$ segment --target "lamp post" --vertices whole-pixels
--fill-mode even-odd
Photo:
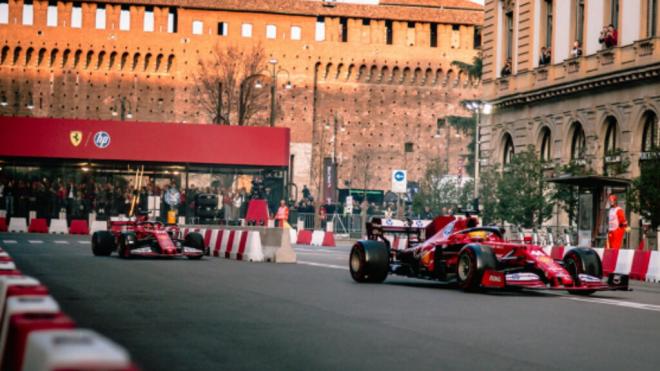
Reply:
[[[278,60],[273,58],[267,62],[272,65],[271,78],[271,109],[269,121],[270,126],[273,127],[275,126],[276,114],[276,95],[277,77],[279,73],[284,72],[287,74],[287,83],[284,88],[288,90],[292,88],[290,80],[290,75],[288,71],[281,68],[277,68]]]
[[[462,102],[465,108],[472,112],[476,115],[475,128],[475,145],[474,164],[475,168],[474,185],[474,199],[478,198],[479,194],[480,158],[479,160],[480,152],[480,124],[481,114],[489,115],[492,111],[492,105],[487,102],[480,100],[467,100]]]
[[[127,101],[126,97],[122,96],[119,98],[120,104],[119,111],[117,110],[116,103],[113,107],[111,113],[112,116],[115,117],[119,115],[121,121],[125,121],[125,119],[131,119],[133,118],[130,101]],[[128,110],[126,109],[128,105]]]

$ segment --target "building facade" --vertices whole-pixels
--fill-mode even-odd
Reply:
[[[482,164],[504,166],[513,154],[533,144],[541,159],[552,165],[575,165],[592,174],[629,178],[639,176],[644,161],[655,156],[658,146],[658,116],[660,112],[660,10],[657,0],[505,0],[489,0],[485,4],[483,97],[493,104],[493,114],[483,119],[481,131],[481,150]],[[633,214],[633,225],[637,226],[638,219]]]
[[[313,191],[320,188],[321,169],[325,160],[336,159],[339,186],[388,190],[392,169],[407,169],[411,180],[419,180],[431,155],[449,156],[449,170],[456,172],[470,139],[455,133],[446,136],[441,121],[447,115],[468,115],[459,101],[476,97],[481,87],[451,65],[454,60],[470,63],[478,53],[483,7],[464,0],[383,0],[367,5],[309,0],[129,1],[75,1],[1,0],[0,5],[0,115],[162,122],[208,123],[213,119],[200,108],[199,65],[217,48],[262,45],[278,76],[274,102],[277,107],[275,126],[291,128],[291,179],[300,189],[307,184]],[[269,125],[267,110],[253,119],[252,125]],[[356,180],[366,169],[371,173],[367,182]],[[447,143],[453,150],[445,151]]]

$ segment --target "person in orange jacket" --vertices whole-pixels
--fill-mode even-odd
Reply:
[[[284,228],[289,216],[289,209],[286,204],[285,200],[281,200],[280,205],[275,216],[275,218],[278,222],[281,228]]]
[[[620,249],[625,232],[629,231],[630,229],[627,224],[624,211],[617,204],[618,199],[616,195],[613,194],[609,196],[610,208],[608,214],[608,248]]]

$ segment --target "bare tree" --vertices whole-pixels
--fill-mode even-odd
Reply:
[[[262,72],[266,72],[266,55],[263,47],[259,44],[247,49],[236,46],[230,46],[224,47],[217,44],[208,59],[199,59],[199,69],[195,77],[199,92],[199,101],[203,110],[214,123],[229,125],[236,121],[240,125],[247,125],[254,115],[268,108],[267,89],[260,89],[255,86],[257,82],[262,83],[270,78]]]

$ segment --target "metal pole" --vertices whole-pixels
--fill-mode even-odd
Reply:
[[[276,109],[275,105],[276,101],[276,95],[275,97],[276,91],[277,77],[276,68],[276,64],[273,64],[272,78],[271,91],[271,105],[270,122],[270,126],[273,127],[275,126],[275,121]]]
[[[222,121],[221,116],[222,118],[222,82],[218,82],[218,98],[216,104],[217,104],[216,109],[216,118],[215,123],[219,125]]]
[[[479,194],[479,178],[480,172],[479,174],[480,163],[479,159],[480,151],[480,120],[481,106],[476,110],[475,135],[475,146],[474,153],[475,151],[474,164],[474,199],[478,198]]]
[[[120,104],[120,119],[121,121],[125,121],[125,97],[121,97]]]

